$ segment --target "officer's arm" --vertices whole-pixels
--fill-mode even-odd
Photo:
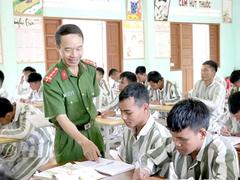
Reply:
[[[82,147],[84,155],[85,156],[87,160],[94,160],[94,161],[98,160],[99,156],[100,156],[100,152],[95,144],[84,136],[84,135],[80,133],[74,124],[70,121],[66,115],[58,115],[56,118],[59,124],[66,133],[70,136]]]

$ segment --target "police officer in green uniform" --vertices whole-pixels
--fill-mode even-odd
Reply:
[[[56,43],[61,57],[60,61],[50,69],[44,79],[44,89],[43,93],[44,97],[44,102],[45,116],[50,118],[50,120],[56,125],[55,146],[55,156],[58,164],[62,164],[73,161],[85,159],[84,157],[89,160],[98,160],[98,156],[103,155],[104,150],[103,139],[98,127],[95,123],[95,118],[97,114],[93,101],[93,97],[98,96],[99,92],[98,85],[96,79],[96,72],[92,61],[86,60],[80,60],[83,53],[83,42],[84,40],[82,32],[78,26],[71,24],[67,24],[59,27],[55,34]]]

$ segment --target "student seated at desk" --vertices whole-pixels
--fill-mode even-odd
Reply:
[[[137,83],[132,83],[123,89],[119,96],[120,108],[122,118],[127,126],[124,131],[123,138],[122,142],[119,149],[119,153],[122,160],[131,164],[135,164],[138,168],[140,165],[139,160],[143,154],[153,151],[161,147],[166,148],[163,143],[166,138],[171,136],[169,132],[165,127],[160,124],[156,122],[150,114],[149,105],[149,97],[147,88],[143,84]],[[147,168],[152,169],[152,165],[150,163]]]
[[[31,88],[29,87],[29,83],[27,83],[27,81],[29,74],[34,73],[32,72],[36,72],[36,71],[33,67],[29,66],[28,66],[23,69],[21,78],[19,84],[17,86],[17,93],[19,97],[19,99],[28,97],[31,92]]]
[[[231,73],[230,77],[230,81],[233,85],[232,89],[231,90],[230,94],[233,94],[235,92],[240,91],[240,70],[235,70]]]
[[[176,84],[164,79],[159,72],[156,71],[152,71],[148,73],[148,82],[150,86],[149,92],[150,100],[150,104],[158,104],[171,103],[175,103],[180,100],[180,92],[178,89]]]
[[[240,136],[240,91],[239,91],[237,92],[236,92],[231,95],[230,96],[228,100],[229,111],[224,118],[225,122],[224,125],[225,126],[221,128],[221,134],[227,136]]]
[[[100,114],[104,117],[109,116],[115,116],[119,106],[119,100],[118,96],[116,97],[115,98],[111,103],[104,107],[100,109],[97,110],[100,112],[102,113]],[[120,74],[119,91],[121,92],[124,88],[125,87],[129,84],[132,83],[137,82],[137,79],[135,74],[129,71],[126,71]]]
[[[218,69],[218,65],[214,61],[210,60],[203,62],[201,69],[201,80],[198,80],[195,84],[193,89],[189,92],[188,96],[189,98],[193,98],[201,101],[206,104],[206,105],[210,111],[211,115],[210,118],[210,122],[209,126],[208,131],[215,132],[219,132],[222,124],[223,123],[221,118],[224,114],[226,91],[225,87],[215,79],[216,74]]]
[[[42,82],[42,78],[41,74],[34,72],[30,74],[29,75],[27,81],[29,84],[32,91],[31,92],[28,98],[26,99],[21,99],[22,102],[29,103],[43,102],[43,92],[42,85],[41,80]]]
[[[170,162],[169,174],[168,179],[194,179],[198,180],[209,179],[234,180],[238,180],[239,171],[238,160],[236,151],[232,145],[223,137],[216,134],[211,134],[207,131],[209,124],[210,113],[206,105],[200,101],[191,99],[187,99],[181,101],[175,105],[168,115],[167,120],[167,126],[173,136],[165,141],[165,145],[160,146],[152,151],[149,152],[144,155],[141,160],[142,164],[142,169],[141,173],[146,177],[153,174],[167,162]],[[135,180],[140,176],[140,170],[136,169],[134,175]],[[148,166],[154,164],[156,168],[149,169]]]
[[[28,118],[29,115],[35,114],[35,111],[29,105],[23,104],[16,104],[12,105],[8,99],[4,98],[0,98],[0,136],[5,137],[19,139],[19,141],[13,143],[5,144],[0,145],[0,166],[7,174],[16,179],[27,180],[33,175],[38,168],[46,163],[49,159],[51,153],[52,145],[52,141],[49,133],[46,127],[40,128],[34,128],[30,122]]]

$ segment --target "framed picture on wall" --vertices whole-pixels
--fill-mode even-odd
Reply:
[[[169,12],[170,0],[154,0],[154,17],[156,21],[167,21],[168,19]]]
[[[123,53],[124,59],[143,59],[144,57],[144,39],[143,26],[143,22],[141,21],[123,21],[122,25],[123,29]]]
[[[44,43],[43,18],[39,16],[14,16],[14,23],[16,38],[16,47],[17,63],[31,63],[44,62],[45,58]]]
[[[13,11],[15,15],[24,15],[22,14],[29,15],[43,15],[43,0],[12,0],[13,2]]]
[[[232,0],[223,0],[222,3],[222,14],[223,22],[226,23],[231,23],[232,21]]]
[[[141,20],[142,16],[142,0],[127,0],[127,20]]]

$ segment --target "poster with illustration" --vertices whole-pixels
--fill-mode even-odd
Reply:
[[[169,10],[170,0],[155,0],[154,3],[154,17],[156,21],[167,21],[168,19]]]
[[[124,50],[123,48],[124,59],[140,59],[144,58],[144,39],[143,26],[143,22],[141,21],[123,21],[122,25],[123,27],[123,44]]]
[[[42,15],[43,13],[43,5],[42,1],[44,0],[13,0],[13,10],[15,15],[24,15],[22,14],[31,15]]]
[[[16,47],[17,63],[29,63],[44,62],[45,58],[44,47],[43,18],[38,16],[14,16],[14,24],[16,36]]]
[[[223,0],[222,9],[223,22],[226,23],[231,23],[232,21],[232,0]]]
[[[142,16],[142,0],[127,0],[127,20],[141,20]]]

